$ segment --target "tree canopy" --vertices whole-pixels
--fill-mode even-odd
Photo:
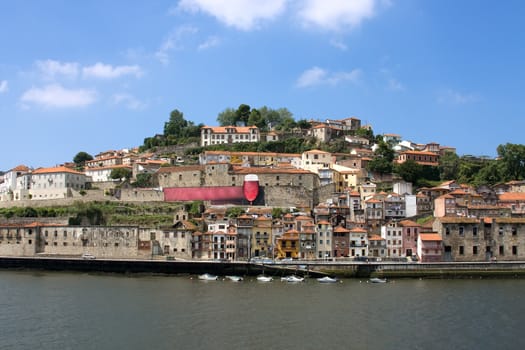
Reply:
[[[263,131],[267,131],[273,128],[280,130],[284,130],[294,126],[295,122],[291,112],[285,108],[273,109],[264,106],[258,109],[252,108],[246,104],[241,104],[237,109],[227,108],[218,114],[217,119],[220,126],[238,125],[242,124],[246,126],[254,125]]]
[[[85,166],[85,162],[88,161],[93,160],[93,156],[86,152],[82,151],[80,151],[74,156],[73,161],[78,168],[82,168]]]

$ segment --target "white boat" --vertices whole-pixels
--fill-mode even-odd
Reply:
[[[269,276],[262,275],[258,276],[257,277],[257,281],[262,282],[269,282],[273,281],[273,277]]]
[[[297,282],[303,282],[304,280],[304,278],[303,277],[299,277],[294,275],[290,275],[290,276],[281,277],[281,281],[290,282],[294,283]]]
[[[386,283],[387,281],[386,277],[385,279],[377,278],[371,278],[368,280],[372,283]]]
[[[234,282],[238,282],[243,281],[243,277],[239,276],[226,276],[226,278]]]
[[[321,278],[317,278],[317,281],[321,283],[335,283],[339,281],[335,278],[329,277],[330,276],[325,276]]]
[[[200,280],[210,281],[214,281],[218,279],[218,276],[206,273],[205,274],[199,275],[198,278]]]

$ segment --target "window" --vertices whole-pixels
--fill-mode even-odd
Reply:
[[[447,227],[445,229],[445,234],[448,235],[450,234],[450,229],[451,228]]]
[[[517,255],[518,253],[518,247],[516,246],[512,246],[512,253],[513,255]]]
[[[516,236],[517,234],[517,229],[516,227],[512,227],[511,230],[513,236]]]
[[[500,246],[499,247],[499,253],[500,255],[504,255],[504,246],[502,245]]]
[[[472,250],[473,255],[477,255],[478,253],[478,246],[474,246],[473,245]]]
[[[478,232],[478,227],[476,226],[474,226],[472,230],[472,232],[473,236],[477,236]]]
[[[465,227],[461,226],[459,228],[459,235],[463,235],[464,233],[464,228]]]
[[[464,246],[459,246],[459,255],[464,255]]]
[[[498,229],[498,231],[499,235],[503,235],[503,227],[500,226]]]

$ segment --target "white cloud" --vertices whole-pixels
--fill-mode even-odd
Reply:
[[[43,75],[45,79],[49,80],[53,80],[57,77],[64,77],[72,79],[76,78],[78,74],[79,68],[79,64],[75,62],[62,62],[50,59],[42,61],[36,61],[36,65],[37,67]]]
[[[113,95],[112,100],[114,104],[118,105],[122,104],[122,105],[126,106],[126,108],[134,110],[142,109],[146,107],[146,104],[142,102],[133,96],[125,93],[121,93],[123,94],[117,94]]]
[[[464,104],[473,103],[479,101],[479,97],[472,93],[463,93],[449,89],[438,96],[438,103],[446,103],[459,105]]]
[[[299,11],[299,17],[305,26],[310,26],[319,27],[326,30],[340,31],[346,28],[353,28],[359,26],[362,21],[366,19],[374,16],[377,4],[375,0],[306,0],[302,3],[302,7]]]
[[[318,67],[314,67],[303,72],[296,82],[296,87],[308,87],[320,85],[336,85],[343,82],[352,82],[354,83],[358,81],[362,73],[360,69],[355,69],[349,72],[330,72]]]
[[[0,93],[4,93],[8,91],[8,82],[7,80],[3,80],[1,81],[0,82]]]
[[[182,48],[182,40],[185,36],[193,34],[199,30],[197,28],[190,26],[183,26],[178,28],[168,35],[168,37],[163,41],[155,56],[161,63],[165,65],[169,63],[169,53],[174,50]]]
[[[99,62],[92,66],[84,67],[82,70],[84,77],[89,78],[94,78],[111,79],[118,78],[125,75],[133,75],[136,77],[140,77],[142,74],[140,67],[136,65],[113,66],[108,64],[104,64]]]
[[[89,105],[95,102],[97,98],[96,92],[92,90],[78,89],[66,89],[58,84],[53,84],[40,88],[36,88],[34,87],[26,91],[20,98],[21,102],[31,103],[45,107],[61,108],[82,107]]]
[[[220,44],[220,40],[219,38],[215,36],[212,36],[198,46],[198,49],[201,50],[205,50],[219,45]]]
[[[266,0],[262,1],[258,0],[181,0],[178,5],[178,9],[191,12],[196,12],[201,11],[214,17],[221,22],[228,26],[247,31],[257,28],[263,20],[271,20],[283,13],[286,6],[287,0]]]
[[[330,39],[330,45],[335,47],[342,51],[347,51],[348,48],[346,44],[340,40],[336,39],[332,39],[331,41]]]

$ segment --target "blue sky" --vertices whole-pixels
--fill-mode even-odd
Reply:
[[[354,116],[372,125],[375,133],[396,133],[413,142],[435,142],[457,148],[458,154],[496,155],[497,145],[507,143],[524,143],[525,47],[524,27],[525,2],[508,0],[499,2],[479,0],[270,0],[78,1],[0,1],[0,85],[1,145],[0,170],[6,171],[20,164],[33,167],[52,166],[71,160],[78,151],[93,153],[142,145],[144,138],[161,132],[171,110],[180,109],[187,120],[216,126],[216,116],[226,108],[245,103],[253,107],[288,108],[296,119],[336,119]]]

